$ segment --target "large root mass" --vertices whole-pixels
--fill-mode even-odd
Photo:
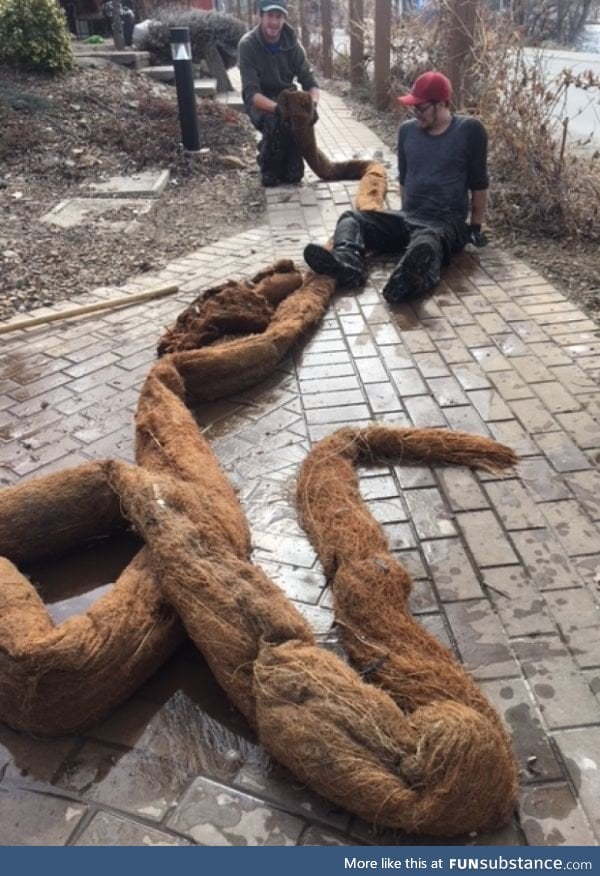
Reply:
[[[513,451],[489,439],[441,430],[388,428],[342,429],[317,445],[304,464],[297,487],[301,517],[333,587],[337,623],[352,666],[317,646],[308,624],[273,582],[250,562],[250,533],[237,497],[190,413],[190,406],[229,395],[267,377],[298,341],[319,325],[334,291],[333,279],[300,272],[283,260],[243,284],[231,282],[210,290],[190,305],[159,343],[160,358],[143,385],[136,416],[136,467],[113,461],[93,463],[2,491],[0,502],[0,717],[12,726],[38,734],[66,733],[86,727],[108,714],[166,659],[182,637],[182,625],[205,657],[220,685],[254,728],[266,749],[295,775],[330,800],[372,822],[409,831],[445,836],[502,826],[515,806],[516,769],[508,738],[495,711],[454,657],[414,621],[406,606],[412,580],[391,555],[383,533],[360,499],[355,466],[372,458],[442,462],[499,471],[515,462]],[[16,565],[75,547],[77,543],[131,522],[145,544],[110,591],[84,614],[55,626],[37,593]],[[325,179],[360,178],[358,208],[381,209],[386,182],[385,169],[373,162],[329,163],[316,146],[306,95],[285,94],[280,106],[313,169]]]

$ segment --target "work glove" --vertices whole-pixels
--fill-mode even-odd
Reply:
[[[473,223],[469,225],[469,242],[476,247],[479,248],[485,247],[488,243],[488,239],[484,232],[482,232],[480,224]]]
[[[311,126],[314,126],[319,119],[319,115],[317,109],[317,105],[313,103],[313,114],[310,122]]]

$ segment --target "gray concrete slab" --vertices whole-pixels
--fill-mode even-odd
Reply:
[[[202,79],[198,79],[194,81],[194,90],[197,97],[206,98],[214,97],[217,93],[217,83],[216,79],[210,78],[204,78]]]
[[[88,187],[90,197],[96,196],[119,198],[158,198],[168,183],[170,176],[170,170],[160,170],[158,171],[144,171],[128,176],[117,176],[100,183],[90,183]]]
[[[153,207],[152,201],[145,199],[96,197],[98,198],[72,198],[61,202],[42,217],[40,221],[66,229],[92,223],[98,228],[104,227],[106,231],[126,232],[139,216],[149,212]],[[113,214],[108,218],[106,214]]]
[[[128,49],[122,51],[100,45],[96,46],[79,44],[74,53],[76,62],[79,66],[87,66],[86,61],[92,60],[96,62],[100,60],[136,69],[144,69],[148,67],[150,62],[150,57],[148,52]]]
[[[156,65],[145,67],[142,71],[144,74],[149,76],[156,81],[167,82],[173,82],[175,78],[174,69],[172,65]]]
[[[218,102],[226,105],[230,108],[238,111],[242,111],[244,107],[244,103],[241,94],[235,91],[230,92],[219,93],[216,98]]]

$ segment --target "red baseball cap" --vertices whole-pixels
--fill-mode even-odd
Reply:
[[[398,98],[398,103],[402,105],[413,106],[428,102],[449,102],[452,94],[452,87],[449,79],[443,74],[439,72],[431,71],[423,74],[418,77],[413,84],[411,90],[408,94]]]

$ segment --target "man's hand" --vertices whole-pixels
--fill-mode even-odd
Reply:
[[[481,229],[481,225],[473,223],[469,225],[469,242],[477,248],[484,248],[488,243],[488,239]]]

